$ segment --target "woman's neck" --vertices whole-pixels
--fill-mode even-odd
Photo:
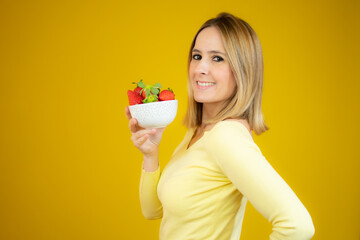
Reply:
[[[202,123],[199,127],[199,132],[206,131],[210,130],[215,124],[216,123],[210,124],[204,124],[204,122],[215,117],[221,109],[221,104],[203,104],[202,113]],[[247,128],[253,138],[252,129],[249,123],[246,119],[235,119],[238,121],[242,123]]]
[[[207,104],[203,103],[202,112],[202,122],[204,122],[215,117],[217,115],[221,108],[221,105],[219,104]]]

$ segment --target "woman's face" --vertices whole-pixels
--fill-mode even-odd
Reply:
[[[215,27],[207,27],[198,34],[192,53],[192,58],[190,63],[189,72],[190,83],[192,87],[195,101],[206,104],[220,104],[231,97],[236,87],[236,83],[227,58],[219,30]]]

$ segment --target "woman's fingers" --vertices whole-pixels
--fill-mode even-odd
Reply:
[[[129,122],[129,127],[132,134],[133,134],[140,130],[141,128],[138,126],[137,121],[135,118],[131,118]]]
[[[133,134],[134,139],[138,139],[145,135],[152,135],[156,132],[155,131],[154,129],[142,129],[144,130],[140,130],[134,133]]]
[[[132,134],[131,139],[135,147],[137,147],[143,154],[155,151],[157,149],[152,145],[159,145],[155,143],[153,142],[155,141],[147,142],[149,138],[154,136],[157,132],[155,129],[146,129],[139,126],[138,123],[137,119],[133,118],[132,117],[130,111],[128,107],[127,108],[126,106],[125,111],[126,116],[129,121],[129,128]]]
[[[132,135],[131,139],[136,147],[139,148],[148,140],[151,134],[154,134],[154,131],[152,130],[140,130]]]
[[[156,131],[152,129],[148,130],[150,129],[142,129],[144,130],[140,130],[136,132],[133,132],[132,135],[131,140],[135,143],[136,143],[142,138],[146,135],[153,135],[155,132]]]
[[[164,128],[160,128],[154,129],[154,134],[149,136],[149,140],[154,144],[159,146],[160,143],[162,138],[163,133],[165,129],[165,126]]]
[[[152,135],[156,134],[157,131],[154,129],[145,129],[139,126],[137,120],[138,119],[132,118],[130,111],[128,107],[125,108],[125,113],[127,118],[129,121],[129,128],[131,132],[132,136],[131,139],[136,147],[139,147],[145,143],[148,138],[149,140],[150,135]]]
[[[128,107],[125,108],[125,113],[128,120],[130,120],[132,117],[130,111]]]
[[[136,146],[138,147],[144,144],[149,137],[149,135],[145,134],[145,135],[137,139],[135,145]]]

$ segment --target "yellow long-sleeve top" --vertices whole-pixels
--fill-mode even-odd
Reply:
[[[153,172],[146,172],[143,168],[140,181],[140,201],[143,214],[147,219],[157,219],[162,217],[160,228],[160,240],[236,240],[240,238],[242,224],[247,200],[273,225],[273,231],[270,236],[271,240],[279,239],[284,240],[311,239],[315,231],[311,217],[304,206],[292,190],[267,161],[243,124],[237,121],[230,120],[217,123],[211,130],[205,132],[201,138],[188,148],[187,148],[195,129],[189,129],[183,140],[174,152],[170,160],[161,173],[159,168]]]

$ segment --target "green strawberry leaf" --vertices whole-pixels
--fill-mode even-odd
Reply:
[[[146,85],[142,82],[142,79],[137,85],[138,87],[145,88]]]
[[[159,89],[155,88],[151,88],[151,92],[155,95],[157,95],[159,93]]]
[[[145,89],[145,93],[146,97],[149,97],[151,95],[150,90],[151,89]]]
[[[160,83],[155,83],[155,85],[154,86],[158,88],[161,88],[162,87]]]
[[[156,102],[158,99],[156,95],[151,95],[147,97],[143,100],[143,103],[147,103]]]
[[[142,79],[138,82],[132,82],[133,84],[137,84],[137,88],[138,87],[144,88],[145,86],[145,85],[142,81],[144,80]]]

